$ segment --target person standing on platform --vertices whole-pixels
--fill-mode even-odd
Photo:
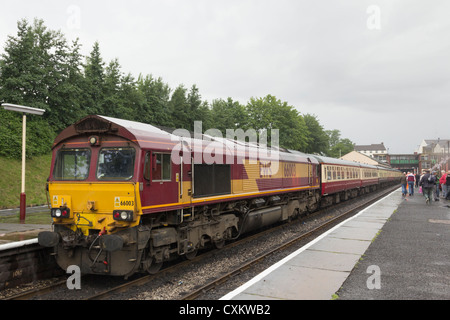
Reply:
[[[422,177],[420,181],[419,185],[422,186],[423,193],[425,197],[426,201],[426,204],[430,204],[431,202],[433,192],[435,187],[436,181],[435,177],[434,176],[430,174],[430,170],[425,170],[425,174]]]
[[[437,201],[441,201],[439,200],[440,186],[438,172],[439,171],[433,171],[432,174],[434,177],[435,181],[434,200]]]
[[[403,174],[401,178],[402,195],[404,197],[405,197],[407,193],[407,189],[406,187],[407,183],[406,172],[403,172]]]
[[[442,197],[445,198],[446,198],[447,192],[446,179],[447,175],[444,169],[443,171],[442,169],[441,174],[441,178],[439,180],[440,186],[441,184],[442,193]]]
[[[414,191],[415,177],[411,172],[408,172],[407,176],[407,180],[408,186],[409,195],[412,196],[414,195]]]
[[[450,200],[450,169],[447,173],[446,178],[446,185],[447,191],[446,198],[444,199],[449,200]]]

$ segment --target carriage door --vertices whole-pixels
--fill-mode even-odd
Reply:
[[[191,206],[192,202],[193,188],[194,168],[193,163],[193,159],[190,146],[188,142],[181,139],[181,149],[179,152],[179,158],[173,160],[176,160],[173,165],[178,168],[179,172],[180,173],[176,176],[176,180],[178,188],[178,202],[182,204],[186,208]]]
[[[173,205],[179,202],[178,195],[178,188],[177,177],[179,177],[179,166],[172,166],[171,153],[153,151],[145,153],[144,174],[144,182],[142,188],[141,197],[142,207],[149,207],[165,205]]]
[[[179,167],[180,172],[178,177],[177,175],[178,188],[179,200],[183,205],[190,206],[192,202],[193,186],[192,182],[193,176],[193,167],[192,163],[193,159],[189,157],[189,153],[185,153],[184,157],[182,152],[180,156],[180,163]]]

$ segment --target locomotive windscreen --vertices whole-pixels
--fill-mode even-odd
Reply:
[[[231,194],[231,178],[230,165],[220,164],[213,164],[209,165],[205,164],[201,164],[197,165],[194,165],[194,198],[216,195]]]

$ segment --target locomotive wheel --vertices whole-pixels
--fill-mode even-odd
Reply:
[[[185,254],[185,257],[189,260],[193,260],[196,256],[198,252],[198,250],[196,249],[190,252]]]
[[[221,249],[223,248],[225,244],[225,240],[221,240],[219,241],[215,241],[214,244],[217,249]]]
[[[161,268],[163,264],[163,262],[161,262],[157,263],[153,260],[150,266],[146,269],[149,274],[156,274]]]

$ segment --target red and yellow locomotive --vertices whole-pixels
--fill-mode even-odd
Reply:
[[[234,239],[246,232],[316,210],[324,199],[323,205],[338,201],[342,197],[354,197],[371,185],[378,186],[382,176],[396,181],[396,172],[333,159],[316,157],[293,151],[275,149],[267,150],[256,145],[235,140],[190,138],[168,132],[147,124],[100,116],[88,116],[62,131],[55,139],[49,180],[47,184],[54,230],[40,233],[38,239],[41,245],[54,248],[57,263],[64,269],[71,265],[78,265],[83,273],[129,276],[136,272],[157,272],[163,262],[182,255],[191,258],[201,249],[210,245],[221,247],[228,240]],[[372,178],[363,179],[364,170],[374,170]],[[332,179],[339,166],[347,168],[336,176],[336,181]]]

